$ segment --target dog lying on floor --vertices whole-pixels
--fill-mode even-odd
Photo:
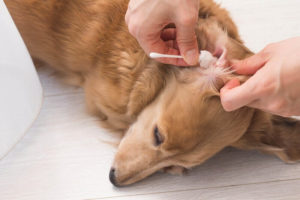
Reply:
[[[231,146],[242,149],[254,149],[273,154],[287,162],[300,160],[300,124],[297,120],[272,115],[259,110],[245,107],[233,112],[225,112],[220,104],[219,90],[226,82],[234,77],[244,80],[248,78],[232,73],[228,68],[232,59],[243,59],[253,54],[243,44],[238,34],[237,29],[227,12],[211,0],[200,0],[199,22],[196,29],[200,49],[209,51],[221,61],[221,65],[213,64],[206,69],[199,67],[178,67],[161,64],[151,59],[146,55],[133,37],[129,34],[124,18],[129,0],[75,0],[71,1],[49,0],[7,0],[5,1],[34,61],[43,62],[57,70],[65,81],[70,84],[83,87],[85,91],[88,110],[99,117],[103,125],[107,128],[124,133],[124,137],[120,143],[110,173],[110,181],[117,186],[122,186],[134,183],[161,169],[171,173],[180,173],[186,168],[190,168],[202,163],[227,146]]]

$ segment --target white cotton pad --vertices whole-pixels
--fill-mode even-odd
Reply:
[[[200,50],[199,62],[200,66],[204,68],[208,68],[212,65],[217,62],[218,59],[212,55],[209,51],[203,50],[201,52]]]
[[[201,51],[200,52],[199,59],[198,59],[200,66],[204,68],[208,68],[211,65],[217,62],[217,58],[212,55],[209,51],[203,50]],[[149,56],[152,58],[183,58],[183,56],[178,55],[174,55],[162,54],[154,52],[151,52]]]

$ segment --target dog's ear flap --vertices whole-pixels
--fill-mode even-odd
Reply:
[[[198,44],[200,49],[206,50],[212,53],[214,57],[218,58],[217,66],[221,69],[227,69],[227,72],[231,72],[233,73],[226,73],[226,70],[219,70],[217,76],[215,83],[215,88],[219,91],[229,80],[233,79],[239,79],[241,83],[245,82],[248,78],[248,76],[240,75],[233,72],[230,68],[235,60],[242,60],[254,54],[242,43],[237,34],[229,34],[227,30],[224,30],[220,23],[217,19],[213,17],[208,18],[202,19],[199,20],[199,24],[196,29],[198,40]]]
[[[129,101],[127,109],[127,114],[131,116],[135,116],[139,114],[141,110],[154,100],[155,98],[165,86],[165,75],[167,72],[166,70],[167,66],[163,66],[155,61],[151,61],[153,62],[147,65],[139,76],[137,81],[135,83],[129,97]]]
[[[254,54],[243,44],[243,42],[239,38],[239,36],[235,34],[229,34],[228,30],[221,26],[219,21],[215,18],[211,17],[212,18],[199,19],[198,25],[196,29],[196,33],[198,41],[198,45],[201,50],[206,50],[211,52],[214,56],[219,57],[221,56],[223,51],[219,50],[227,50],[226,55],[226,60],[239,59],[243,59]]]

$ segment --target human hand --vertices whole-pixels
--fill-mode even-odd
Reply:
[[[300,115],[300,36],[269,45],[257,54],[244,60],[234,63],[233,68],[238,74],[251,75],[253,74],[242,86],[236,78],[228,82],[221,90],[221,101],[223,106],[226,111],[232,111],[246,105],[250,107],[256,108],[275,114],[285,116]]]
[[[195,32],[195,28],[198,18],[199,4],[199,0],[171,0],[130,0],[125,19],[128,25],[129,31],[137,40],[146,53],[155,52],[165,54],[178,55],[183,54],[184,59],[161,58],[157,60],[163,63],[184,66],[193,65],[197,64],[199,55],[197,40]],[[176,25],[176,28],[172,27],[167,28],[165,27],[171,24]]]

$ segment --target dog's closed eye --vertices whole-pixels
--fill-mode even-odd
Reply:
[[[163,142],[163,137],[160,132],[157,126],[156,125],[153,132],[154,136],[154,142],[155,146],[158,146],[162,144]]]

